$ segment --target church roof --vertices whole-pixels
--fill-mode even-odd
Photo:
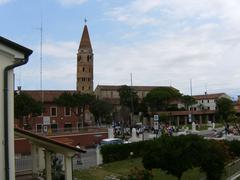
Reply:
[[[83,49],[87,48],[92,49],[91,43],[88,30],[87,25],[85,25],[83,31],[79,47],[79,49],[85,48]]]
[[[172,88],[177,90],[176,88],[169,86],[132,86],[132,88],[136,91],[150,91],[155,88]],[[121,87],[123,85],[97,85],[96,89],[107,91],[118,91]],[[131,87],[130,85],[129,87]]]
[[[214,94],[208,94],[200,95],[196,95],[192,96],[197,100],[210,99],[217,99],[223,96],[228,96],[224,93],[216,93]]]

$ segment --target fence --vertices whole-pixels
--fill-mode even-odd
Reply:
[[[109,127],[109,125],[103,125],[99,126],[92,126],[82,127],[75,127],[59,128],[48,128],[47,131],[43,131],[43,129],[39,131],[34,129],[30,130],[32,132],[36,134],[43,135],[59,135],[66,134],[83,133],[100,132],[106,132]]]
[[[237,174],[240,174],[240,159],[237,160],[233,162],[232,162],[225,167],[225,171],[224,176],[227,177],[229,178],[227,179],[232,179],[231,177]]]
[[[72,162],[73,166],[73,170],[84,169],[97,165],[96,156],[96,149],[94,148],[90,148],[92,149],[87,149],[87,153],[81,154],[80,157],[76,156],[73,157]],[[26,172],[27,171],[31,171],[32,169],[32,156],[30,155],[26,155],[24,156],[16,156],[15,159],[15,165],[16,173]],[[57,157],[62,160],[63,163],[63,156],[60,154],[58,154]]]
[[[21,172],[27,171],[31,171],[32,169],[32,156],[30,155],[26,155],[22,156],[15,156],[15,167],[16,173]]]

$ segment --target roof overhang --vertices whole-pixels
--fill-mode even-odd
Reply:
[[[82,149],[75,147],[71,145],[54,140],[47,137],[41,136],[30,132],[19,128],[14,127],[15,135],[28,139],[28,140],[37,145],[53,152],[59,153],[70,156],[74,156],[77,153],[85,153],[86,151]]]
[[[9,48],[13,50],[16,50],[14,51],[20,53],[24,55],[24,58],[28,58],[32,53],[33,52],[32,50],[18,44],[5,38],[1,36],[0,37],[0,44],[4,45],[6,48],[7,46],[6,50],[8,51],[7,47],[8,48]]]

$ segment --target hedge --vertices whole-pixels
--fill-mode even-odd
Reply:
[[[151,145],[151,143],[152,145],[154,140],[150,140],[146,141],[143,141],[126,144],[117,144],[105,145],[101,147],[101,153],[103,157],[103,163],[107,163],[116,161],[123,160],[130,158],[142,157],[143,155]]]

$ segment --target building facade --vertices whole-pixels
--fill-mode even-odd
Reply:
[[[1,73],[0,78],[0,82],[1,86],[0,91],[0,139],[1,143],[0,144],[0,173],[2,179],[13,180],[15,179],[15,173],[14,150],[14,85],[13,68],[26,64],[28,61],[28,57],[32,54],[32,50],[31,50],[0,36],[0,71]]]

